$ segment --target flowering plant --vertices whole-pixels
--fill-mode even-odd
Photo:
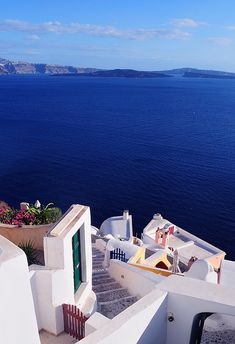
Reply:
[[[52,202],[45,206],[41,205],[38,200],[34,205],[30,205],[25,209],[17,210],[9,208],[4,208],[0,209],[0,222],[6,224],[18,225],[20,227],[23,225],[34,225],[47,224],[55,222],[61,217],[62,213],[60,209],[55,207],[50,207],[54,204]]]

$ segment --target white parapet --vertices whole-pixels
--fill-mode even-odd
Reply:
[[[5,344],[14,344],[19,343],[32,344],[39,344],[40,342],[31,288],[29,278],[28,266],[26,257],[23,251],[6,239],[0,236],[0,343]]]

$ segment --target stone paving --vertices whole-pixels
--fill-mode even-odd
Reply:
[[[103,268],[102,263],[104,259],[104,254],[95,248],[94,244],[92,247],[93,273],[93,290],[96,294],[97,298],[97,308],[98,312],[111,319],[123,311],[134,303],[138,300],[136,296],[131,296],[126,288],[122,288],[120,284],[111,277],[108,272],[107,269]]]
[[[213,314],[208,318],[206,319],[201,340],[201,344],[209,344],[213,343],[224,344],[230,344],[235,343],[235,316],[231,316],[219,314]]]

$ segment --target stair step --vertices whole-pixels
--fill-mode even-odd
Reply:
[[[99,254],[104,255],[104,252],[101,251],[96,249],[92,249],[92,254]]]
[[[92,261],[94,263],[100,263],[104,261],[104,259],[102,258],[93,258]]]
[[[127,289],[125,288],[121,288],[117,289],[105,291],[103,291],[96,293],[98,303],[120,300],[126,297],[130,296]]]
[[[110,277],[108,278],[104,278],[96,279],[94,280],[93,278],[92,285],[94,286],[102,284],[111,283],[116,281],[112,278]]]
[[[92,264],[93,269],[95,267],[99,267],[97,268],[102,267],[103,267],[103,265],[99,263],[94,263],[96,264]]]
[[[110,277],[110,276],[107,271],[108,270],[105,270],[101,272],[93,272],[92,277],[94,278],[92,279],[106,277]]]
[[[106,269],[102,267],[98,268],[93,268],[92,271],[94,273],[101,273],[106,272]]]
[[[92,268],[94,270],[102,270],[105,268],[101,265],[93,265]]]
[[[93,287],[93,291],[96,293],[100,292],[105,291],[121,288],[121,285],[117,282],[110,282],[112,283],[101,284]]]
[[[95,275],[93,274],[92,280],[94,281],[92,282],[101,281],[99,280],[104,281],[106,279],[113,278],[108,274],[107,273],[104,269],[104,271],[95,271]]]
[[[99,302],[98,305],[98,311],[102,314],[110,319],[114,318],[117,315],[133,304],[138,300],[137,297],[133,296],[130,296],[117,300],[106,302]]]

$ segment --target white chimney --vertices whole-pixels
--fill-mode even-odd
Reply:
[[[128,220],[129,216],[129,210],[124,210],[123,213],[123,218],[124,220]]]
[[[157,213],[153,215],[153,219],[155,220],[159,220],[163,218],[162,217],[160,213]]]

